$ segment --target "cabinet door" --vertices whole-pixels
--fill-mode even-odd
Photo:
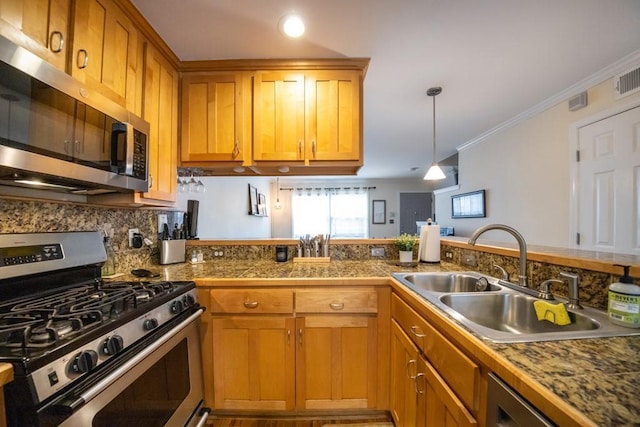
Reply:
[[[306,77],[307,131],[307,157],[311,164],[315,161],[336,161],[359,160],[361,153],[361,130],[360,73],[356,71],[339,71],[324,71],[310,72]]]
[[[70,0],[1,0],[0,5],[0,32],[7,37],[61,70],[65,70],[67,47],[70,41],[69,28]]]
[[[375,315],[319,315],[296,318],[297,343],[296,364],[297,385],[296,390],[297,409],[357,409],[376,408],[377,324]]]
[[[257,161],[305,161],[305,136],[304,75],[299,73],[273,72],[257,72],[254,78],[253,122],[253,142],[253,159]]]
[[[71,60],[71,74],[79,80],[135,113],[140,114],[142,94],[142,77],[143,47],[141,38],[130,20],[112,0],[85,0],[76,2],[74,25],[73,54]]]
[[[395,321],[391,321],[391,379],[390,410],[396,427],[415,427],[417,408],[417,397],[415,379],[418,372],[417,367],[419,356],[418,349],[402,330]]]
[[[243,101],[245,78],[243,73],[211,73],[204,75],[193,75],[182,77],[182,106],[181,163],[196,162],[235,162],[242,163],[245,158],[249,158],[250,134],[245,134],[245,126],[249,121],[250,114],[245,114]]]
[[[178,128],[178,74],[171,64],[167,62],[157,50],[147,43],[145,47],[144,88],[143,118],[150,124],[150,132],[148,137],[149,173],[149,191],[143,194],[143,198],[174,203],[176,198]]]
[[[417,372],[415,380],[415,389],[417,396],[416,427],[440,426],[455,427],[465,427],[476,426],[477,422],[441,377],[432,365],[420,356],[417,361]]]
[[[214,378],[214,409],[294,410],[294,393],[295,381],[294,377],[295,349],[293,330],[295,321],[292,317],[240,316],[227,316],[212,318]]]

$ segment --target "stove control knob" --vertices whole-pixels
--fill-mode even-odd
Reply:
[[[98,355],[96,351],[90,350],[86,350],[77,354],[74,358],[71,365],[71,371],[75,373],[84,373],[88,372],[96,366],[98,359]]]
[[[149,331],[154,329],[158,327],[158,323],[157,319],[154,318],[150,318],[150,319],[145,320],[143,324],[143,329]]]
[[[184,307],[189,307],[195,304],[195,299],[192,295],[188,294],[183,297],[183,303]]]
[[[183,311],[183,303],[179,300],[174,300],[170,305],[170,310],[172,314],[177,314]]]
[[[114,355],[118,353],[123,349],[124,345],[123,338],[119,335],[114,335],[107,338],[104,343],[102,349],[103,354],[109,356]]]

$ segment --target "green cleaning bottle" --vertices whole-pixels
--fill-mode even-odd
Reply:
[[[612,283],[609,287],[608,298],[608,314],[611,322],[622,326],[633,328],[640,328],[640,286],[634,284],[633,280],[629,275],[630,266],[617,265],[615,265],[623,268],[623,276],[621,276],[619,282]]]

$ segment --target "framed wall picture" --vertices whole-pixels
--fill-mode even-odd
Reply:
[[[386,200],[372,200],[372,224],[386,224]]]
[[[452,204],[452,218],[476,218],[485,217],[486,213],[485,190],[479,190],[477,191],[451,196]]]
[[[259,214],[258,203],[258,195],[257,188],[255,187],[250,184],[248,185],[249,191],[249,209],[248,214],[251,215],[257,215]]]
[[[260,193],[258,195],[258,215],[262,216],[266,216],[267,215],[266,208],[266,199],[264,194]]]

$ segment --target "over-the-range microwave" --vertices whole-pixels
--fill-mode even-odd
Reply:
[[[86,88],[79,81],[5,38],[0,36],[0,185],[56,190],[71,193],[92,195],[113,192],[148,191],[148,142],[149,124],[111,100]]]

